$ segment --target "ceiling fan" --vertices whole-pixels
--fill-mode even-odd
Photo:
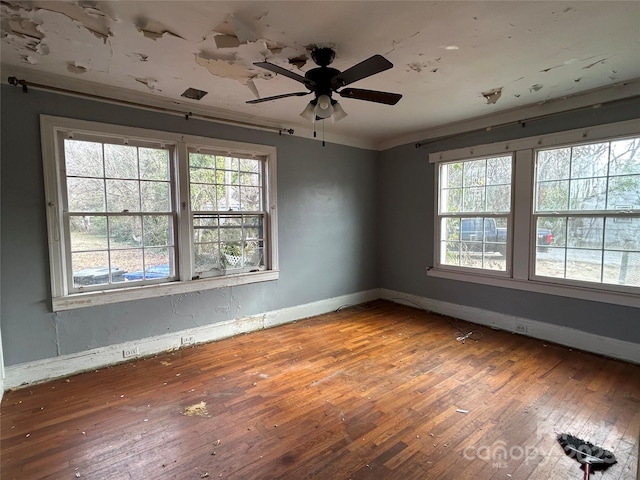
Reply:
[[[342,97],[391,105],[395,105],[403,95],[393,93],[353,88],[342,88],[357,81],[391,68],[393,64],[380,55],[375,55],[349,68],[343,72],[329,66],[335,58],[335,50],[325,47],[312,49],[311,56],[318,67],[308,70],[303,76],[267,61],[253,63],[259,67],[286,76],[303,84],[308,90],[255,99],[245,102],[249,104],[260,103],[295,96],[303,96],[311,93],[315,95],[301,114],[304,118],[313,121],[332,117],[333,121],[338,121],[347,115],[336,100],[332,98],[332,92],[336,93]]]

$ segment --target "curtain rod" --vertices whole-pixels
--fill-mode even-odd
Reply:
[[[598,108],[607,105],[624,102],[640,98],[640,95],[635,95],[630,97],[602,102],[575,108],[559,112],[551,113],[529,118],[524,120],[520,120],[512,121],[486,127],[474,129],[458,133],[437,137],[421,142],[415,143],[415,148],[418,149],[424,146],[445,140],[458,137],[462,135],[472,134],[491,131],[498,128],[519,125],[524,128],[528,122],[532,122],[542,120],[567,113]]]
[[[293,135],[295,129],[266,126],[253,123],[236,120],[226,119],[204,114],[194,114],[191,112],[185,112],[175,109],[144,104],[142,103],[112,98],[95,94],[76,91],[59,87],[31,82],[12,76],[7,79],[9,84],[15,86],[21,86],[24,93],[28,93],[28,87],[75,95],[98,100],[111,102],[168,113],[183,115],[187,121],[191,117],[217,122],[266,130],[276,131],[281,135],[285,133]]]

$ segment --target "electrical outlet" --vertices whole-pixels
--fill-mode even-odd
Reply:
[[[138,345],[133,347],[129,348],[123,350],[123,357],[126,358],[134,357],[139,355]]]
[[[516,332],[519,333],[527,333],[528,330],[526,325],[520,324],[516,324],[515,329]]]
[[[181,338],[181,344],[184,345],[190,345],[195,343],[195,336],[191,335],[189,336],[185,336]]]

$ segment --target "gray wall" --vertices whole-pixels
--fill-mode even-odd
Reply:
[[[380,286],[386,288],[416,295],[569,327],[604,336],[640,343],[640,309],[540,294],[430,277],[426,276],[426,267],[433,265],[434,181],[435,166],[428,163],[428,153],[536,135],[637,118],[640,114],[640,98],[620,104],[560,115],[540,121],[529,122],[522,126],[496,128],[489,132],[483,131],[431,143],[417,150],[413,144],[390,149],[381,153],[379,161],[379,176],[380,246]]]
[[[269,132],[246,129],[97,102],[35,90],[25,94],[18,88],[2,85],[1,188],[1,328],[5,362],[7,366],[171,332],[370,289],[378,287],[375,257],[377,252],[376,229],[377,152],[329,144],[323,148],[319,142]],[[40,146],[39,117],[40,113],[247,142],[274,145],[278,148],[278,193],[280,277],[278,281],[53,313],[50,309],[50,292],[42,165]]]
[[[273,133],[217,124],[34,90],[25,95],[19,88],[2,85],[1,171],[1,242],[0,315],[5,365],[12,365],[156,335],[380,287],[575,328],[597,334],[640,343],[640,313],[638,309],[426,277],[425,267],[432,264],[434,193],[434,168],[426,159],[431,152],[634,118],[640,111],[640,101],[560,116],[543,121],[460,136],[415,150],[413,144],[378,152],[328,144],[324,149],[319,142]],[[40,113],[277,146],[278,152],[278,186],[280,277],[278,281],[55,313],[51,313],[47,242],[38,117]]]

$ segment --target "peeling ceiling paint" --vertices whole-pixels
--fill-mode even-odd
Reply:
[[[375,54],[383,54],[395,68],[356,82],[353,87],[402,93],[403,98],[395,107],[337,97],[349,116],[335,125],[326,124],[327,131],[380,141],[448,124],[559,99],[575,94],[640,79],[640,4],[636,1],[598,2],[503,2],[483,1],[425,2],[373,1],[369,2],[273,1],[120,1],[2,0],[0,31],[3,72],[26,71],[25,79],[36,82],[43,75],[65,82],[90,82],[174,102],[186,103],[290,126],[307,126],[298,115],[309,100],[295,97],[247,106],[247,100],[305,90],[297,81],[256,67],[252,63],[266,60],[301,75],[315,66],[309,54],[313,46],[330,46],[337,52],[332,67],[342,71]],[[190,87],[211,93],[199,101],[186,99],[180,95]]]

